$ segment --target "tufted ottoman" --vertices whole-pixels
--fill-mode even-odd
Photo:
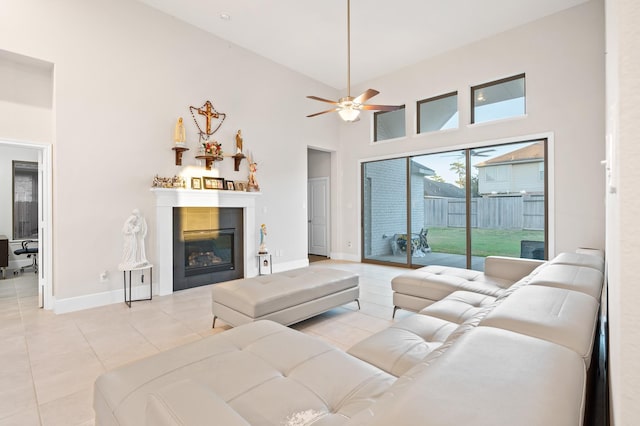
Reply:
[[[213,328],[218,317],[228,324],[235,326],[263,319],[267,319],[286,325],[293,324],[354,300],[359,305],[359,282],[358,275],[351,272],[329,268],[312,266],[273,274],[224,282],[213,286],[212,295]]]

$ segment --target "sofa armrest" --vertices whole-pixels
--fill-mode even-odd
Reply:
[[[484,272],[486,276],[496,277],[513,281],[515,283],[531,273],[535,269],[546,262],[540,260],[519,258],[499,256],[488,256],[485,260],[485,268]]]
[[[146,410],[146,426],[176,426],[198,424],[219,424],[227,426],[249,426],[249,423],[216,394],[201,384],[188,380],[183,380],[164,387],[148,395]]]

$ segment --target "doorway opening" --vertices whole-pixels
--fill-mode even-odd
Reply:
[[[10,267],[33,261],[33,252],[30,260],[24,254],[20,260],[15,258],[14,250],[22,248],[22,242],[37,236],[37,274],[23,274],[27,276],[37,275],[37,295],[31,299],[37,299],[38,306],[48,309],[53,309],[52,271],[52,143],[55,132],[54,119],[55,115],[54,100],[54,63],[0,49],[0,79],[3,83],[3,87],[0,91],[0,115],[10,118],[3,121],[0,137],[0,156],[1,166],[0,191],[3,192],[0,205],[3,212],[0,216],[0,234],[6,235],[10,242]],[[30,203],[24,203],[14,206],[13,181],[13,160],[37,163],[37,191],[32,186],[24,197],[37,199],[37,219],[33,220],[34,213],[30,212],[31,217],[29,221],[13,224],[14,208],[31,209]]]
[[[308,219],[308,258],[310,263],[323,260],[330,258],[331,212],[330,204],[331,194],[332,153],[315,149],[308,148],[308,165],[307,205]]]
[[[37,281],[37,292],[38,308],[53,309],[52,290],[52,275],[51,270],[52,260],[51,225],[52,221],[51,206],[52,202],[51,195],[51,145],[4,140],[0,140],[0,161],[8,163],[6,168],[4,163],[1,168],[11,175],[1,181],[6,183],[0,191],[11,193],[2,197],[2,210],[8,213],[3,218],[4,222],[0,223],[2,230],[0,234],[6,234],[9,240],[9,250],[8,275],[35,273]],[[29,163],[34,164],[35,170],[32,177],[36,180],[30,184],[30,192],[24,188],[16,190],[13,175],[16,168],[12,166],[17,162],[24,164]],[[26,255],[14,254],[22,248],[25,241],[34,241],[26,247],[38,247],[38,253],[31,254],[28,259]],[[33,256],[37,256],[37,267],[29,270],[29,264],[33,263]],[[28,213],[22,216],[16,220],[16,215],[22,211]]]

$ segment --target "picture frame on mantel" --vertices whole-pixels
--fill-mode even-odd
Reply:
[[[234,191],[234,181],[228,180],[226,181],[225,182],[227,191],[228,190]]]
[[[191,189],[197,190],[201,190],[202,188],[202,179],[199,177],[192,177],[191,180]]]
[[[206,177],[206,176],[201,179],[203,179],[203,183],[204,189],[223,189],[225,188],[224,184],[224,180],[223,178],[211,177]]]

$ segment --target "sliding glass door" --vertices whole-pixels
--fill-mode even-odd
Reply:
[[[467,239],[466,234],[467,222],[466,181],[467,177],[466,156],[465,150],[411,157],[412,163],[422,166],[421,173],[412,173],[411,178],[411,185],[420,189],[412,199],[412,231],[421,236],[422,245],[412,256],[412,265],[422,266],[434,264],[466,268],[467,250]]]
[[[546,140],[536,140],[364,163],[362,169],[362,235],[363,261],[391,263],[417,267],[434,264],[483,270],[485,257],[491,255],[545,259],[547,250],[546,238],[547,216]]]
[[[371,162],[362,165],[362,192],[363,196],[362,221],[362,236],[363,258],[370,261],[409,265],[409,260],[407,256],[407,227],[408,223],[407,192],[407,158],[395,159]]]
[[[484,260],[485,256],[494,255],[540,259],[546,258],[546,239],[545,235],[546,223],[546,140],[540,140],[489,147],[478,155],[471,155],[471,167],[473,171],[471,205],[472,216],[471,225],[471,249],[472,259]],[[482,269],[475,262],[472,269]]]

